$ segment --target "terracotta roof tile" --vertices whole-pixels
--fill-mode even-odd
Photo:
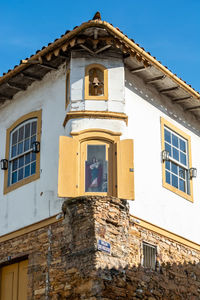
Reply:
[[[188,87],[190,87],[192,86],[188,84],[171,71],[170,71],[167,66],[163,66],[161,62],[155,59],[157,58],[153,56],[152,56],[150,52],[147,51],[137,43],[135,43],[134,39],[130,39],[117,27],[115,27],[111,24],[104,21],[99,21],[101,23],[101,27],[103,24],[106,28],[108,25],[111,26],[116,30],[122,34],[130,41],[136,45],[141,49],[147,54],[150,56],[162,65],[162,67],[163,67],[171,72],[172,74],[173,75],[180,79],[183,83],[186,83]],[[41,51],[45,49],[48,51],[48,47],[53,45],[53,44],[66,36],[66,40],[67,40],[67,36],[70,32],[71,33],[85,24],[89,24],[91,23],[95,25],[93,26],[98,26],[99,22],[98,24],[98,20],[92,21],[93,20],[89,20],[89,21],[73,28],[73,30],[66,30],[65,34],[60,36],[60,38],[59,39],[55,39],[54,42],[48,43],[48,46],[43,46],[41,50],[38,50],[28,58],[25,59],[27,60],[37,54]],[[10,69],[6,72],[4,72],[2,77],[0,77],[0,80],[7,74],[13,70]],[[19,65],[14,66],[14,69],[21,65],[22,63],[22,59],[19,64]],[[192,88],[194,91],[195,92],[199,94],[196,90]],[[52,49],[49,50],[52,51]]]

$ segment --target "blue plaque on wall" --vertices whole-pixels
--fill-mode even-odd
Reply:
[[[98,240],[98,244],[97,247],[98,245],[98,250],[105,252],[110,254],[111,252],[111,247],[110,243],[107,242],[102,240]]]

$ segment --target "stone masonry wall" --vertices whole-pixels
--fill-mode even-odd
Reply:
[[[176,300],[183,299],[195,300],[200,298],[200,275],[199,252],[144,228],[137,224],[129,214],[129,209],[126,201],[111,197],[82,197],[74,199],[68,199],[63,204],[64,219],[53,224],[5,242],[0,243],[0,266],[7,264],[9,259],[9,264],[28,257],[28,295],[27,300],[44,300],[85,299],[90,300],[101,299],[105,300],[114,299],[147,299],[151,300],[160,299],[172,299]],[[157,247],[156,270],[144,268],[141,264],[143,254],[141,244],[145,241]],[[97,249],[98,239],[111,243],[111,254]]]

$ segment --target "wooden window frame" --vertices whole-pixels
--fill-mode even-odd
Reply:
[[[187,134],[163,118],[161,116],[161,143],[162,151],[165,150],[164,130],[165,128],[169,128],[169,130],[174,132],[174,133],[178,135],[187,141],[187,145],[188,149],[187,148],[188,163],[188,167],[187,169],[189,173],[189,170],[192,166],[191,147],[191,137]],[[193,186],[191,177],[189,180],[189,184],[190,188],[189,187],[190,193],[191,194],[188,194],[171,185],[166,182],[166,178],[165,171],[166,171],[165,166],[165,162],[166,161],[162,160],[162,183],[165,188],[175,193],[185,199],[191,202],[193,202]]]
[[[108,100],[108,71],[103,65],[99,64],[91,64],[87,66],[86,65],[85,72],[85,100]],[[97,68],[103,71],[104,77],[104,95],[100,96],[90,96],[89,93],[89,71],[93,68]]]
[[[5,158],[9,161],[10,146],[10,136],[13,129],[14,129],[22,123],[29,120],[30,119],[36,118],[37,120],[37,142],[38,140],[40,143],[41,138],[41,124],[42,110],[37,111],[31,112],[21,117],[8,128],[6,132],[6,148],[5,152],[6,152]],[[5,170],[4,177],[4,194],[6,194],[20,187],[33,181],[38,179],[40,176],[40,152],[39,152],[37,153],[36,154],[36,173],[15,183],[8,186],[8,179],[9,173],[8,175],[8,170],[9,169]]]
[[[105,192],[86,192],[84,191],[85,181],[85,175],[80,172],[79,173],[79,183],[80,189],[79,191],[80,195],[100,195],[104,196],[108,195],[116,196],[117,178],[113,175],[116,174],[116,164],[114,154],[115,153],[114,148],[115,143],[120,140],[120,135],[122,135],[118,132],[113,132],[106,130],[99,130],[96,129],[92,130],[84,130],[78,133],[71,133],[73,137],[74,138],[79,142],[80,152],[81,154],[81,150],[84,143],[86,146],[88,141],[88,145],[91,142],[98,145],[98,141],[102,143],[109,144],[112,148],[112,159],[111,157],[112,163],[108,160],[108,168],[111,169],[112,164],[112,168],[111,172],[112,176],[112,180],[109,180],[108,187],[108,192],[104,193]],[[84,166],[85,161],[80,156],[79,163],[79,170],[84,170]]]
[[[80,151],[81,155],[80,160],[80,180],[79,178],[80,186],[80,191],[81,195],[102,195],[107,196],[116,195],[116,187],[115,189],[116,184],[116,180],[114,179],[113,172],[115,168],[114,155],[114,146],[113,142],[104,140],[97,137],[95,138],[89,139],[81,142],[80,145]],[[85,183],[86,178],[85,169],[85,164],[87,157],[87,146],[89,145],[105,145],[106,149],[106,155],[108,166],[108,177],[107,188],[107,192],[91,192],[93,191],[87,192],[85,191],[85,187],[86,181]],[[110,156],[109,154],[110,151]]]
[[[131,139],[120,140],[121,133],[103,129],[97,129],[88,129],[78,132],[71,132],[72,137],[64,136],[60,136],[59,149],[59,157],[58,180],[58,197],[76,197],[86,195],[104,195],[114,196],[123,199],[134,200],[134,168],[133,145],[133,140]],[[109,144],[113,148],[109,151],[112,162],[107,161],[110,167],[110,171],[113,176],[110,179],[108,183],[109,188],[107,192],[85,192],[84,189],[85,185],[84,160],[86,156],[84,152],[87,149],[82,146],[84,142],[87,147],[87,142],[98,144],[98,142]]]
[[[66,72],[66,87],[65,92],[66,90],[65,101],[65,108],[66,110],[70,102],[70,70],[69,68]]]

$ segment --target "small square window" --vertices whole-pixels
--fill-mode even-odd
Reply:
[[[91,64],[86,67],[85,72],[85,100],[108,100],[108,71],[103,65],[97,64]]]
[[[156,264],[156,255],[157,251],[156,246],[151,245],[147,243],[143,242],[143,266],[146,268],[150,268],[154,270],[155,270]]]

